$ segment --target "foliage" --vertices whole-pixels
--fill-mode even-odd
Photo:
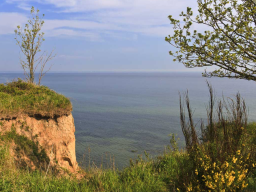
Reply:
[[[207,115],[208,113],[208,124],[205,128],[201,123],[201,138],[198,135],[192,118],[188,95],[185,96],[189,117],[189,123],[185,123],[185,115],[182,103],[181,104],[181,123],[186,142],[186,146],[190,161],[192,164],[192,169],[191,176],[184,185],[179,188],[182,191],[234,191],[241,191],[247,187],[249,183],[249,178],[254,177],[255,179],[256,162],[255,158],[256,154],[254,141],[256,137],[255,132],[255,126],[251,129],[247,124],[247,113],[245,102],[241,99],[239,93],[236,97],[236,100],[232,100],[227,103],[224,99],[218,102],[217,113],[217,120],[214,120],[214,105],[213,92],[211,87],[208,83],[210,94],[210,100]],[[248,134],[247,130],[251,132],[252,134]]]
[[[191,156],[186,152],[178,151],[174,151],[168,148],[164,154],[155,159],[148,157],[145,160],[140,157],[135,161],[131,161],[130,166],[121,171],[114,169],[103,169],[95,167],[91,167],[85,174],[84,178],[76,179],[75,175],[65,176],[56,175],[53,171],[48,173],[47,177],[44,171],[35,170],[19,169],[14,166],[12,157],[9,153],[8,142],[0,143],[0,191],[48,191],[50,192],[65,191],[134,191],[148,192],[149,191],[188,191],[190,188],[194,180],[196,184],[199,184],[195,180],[195,176],[200,177],[204,173],[209,184],[212,182],[216,173],[220,173],[218,168],[220,168],[228,174],[227,179],[225,174],[219,175],[218,182],[221,185],[222,175],[227,182],[231,177],[229,175],[234,169],[237,175],[238,173],[238,169],[243,170],[243,169],[236,166],[244,164],[239,162],[242,157],[242,152],[240,155],[236,154],[234,158],[237,158],[235,165],[232,159],[228,159],[228,168],[226,163],[222,164],[216,164],[213,170],[214,165],[203,152],[197,156],[198,160],[191,161]],[[241,179],[248,181],[243,184],[248,186],[244,191],[255,191],[255,176],[247,175],[245,179],[242,171],[241,175]],[[199,161],[200,155],[203,157],[202,164],[197,166],[197,173],[196,171],[194,163]],[[249,124],[247,129],[255,130],[255,124]],[[208,165],[212,165],[208,170],[204,170]],[[250,141],[255,139],[256,137],[249,139],[250,135],[248,138]],[[235,175],[237,180],[240,178]],[[210,171],[214,170],[214,174]]]
[[[39,145],[38,140],[37,142],[35,137],[33,140],[28,139],[26,136],[17,134],[14,126],[12,126],[12,130],[0,136],[0,141],[7,142],[7,143],[13,141],[14,141],[15,145],[15,155],[17,159],[16,160],[16,165],[17,165],[22,168],[27,167],[31,166],[23,159],[24,154],[29,160],[31,160],[34,166],[38,169],[44,169],[44,165],[48,165],[49,161],[50,161],[44,149]]]
[[[48,55],[45,51],[41,56],[37,57],[36,57],[39,52],[41,52],[41,47],[42,43],[45,39],[44,38],[44,32],[40,33],[44,23],[43,19],[39,17],[39,10],[35,10],[33,6],[30,11],[32,19],[28,20],[28,24],[25,24],[25,28],[23,30],[19,25],[15,31],[16,37],[16,41],[25,57],[25,61],[21,59],[20,62],[27,80],[31,83],[34,83],[34,74],[38,66],[42,66],[40,68],[39,82],[37,83],[40,85],[41,80],[47,71],[45,72],[44,73],[44,68],[47,62],[48,62],[54,58],[53,51]],[[49,68],[48,72],[51,69]],[[29,70],[29,72],[26,71]]]
[[[12,162],[8,153],[8,148],[4,145],[0,145],[0,191],[54,191],[52,192],[61,191],[143,191],[147,192],[150,191],[170,191],[173,187],[170,181],[174,179],[176,176],[178,165],[176,160],[179,156],[178,154],[168,153],[158,159],[152,159],[144,160],[140,158],[128,167],[121,171],[109,169],[105,170],[94,167],[90,169],[90,172],[87,172],[84,177],[79,180],[72,176],[58,176],[53,173],[49,173],[46,177],[44,171],[34,171],[23,169],[18,169],[12,165],[6,166],[7,164]]]
[[[175,57],[174,61],[177,60],[182,63],[188,68],[208,66],[216,66],[219,68],[209,73],[205,71],[204,76],[212,76],[236,78],[251,80],[256,80],[255,71],[256,53],[255,54],[256,32],[255,27],[256,21],[256,5],[253,0],[202,0],[198,2],[198,13],[194,18],[192,9],[188,7],[186,13],[182,12],[180,15],[183,21],[177,20],[170,15],[169,18],[173,26],[174,32],[172,36],[169,35],[165,40],[178,49],[174,54],[171,50],[169,54]],[[206,30],[204,32],[196,30],[191,30],[196,28],[202,28]]]
[[[226,157],[224,163],[217,158],[214,162],[213,157],[209,156],[209,151],[201,148],[197,148],[190,152],[190,158],[194,163],[194,173],[190,183],[187,184],[187,191],[213,191],[217,190],[224,191],[240,191],[248,186],[248,177],[250,166],[253,167],[249,159],[250,155],[246,156],[241,154],[240,150],[238,150],[236,155],[222,155]]]
[[[46,117],[50,117],[59,116],[63,115],[68,114],[72,111],[72,106],[70,100],[64,96],[57,93],[50,89],[45,86],[40,86],[30,83],[25,82],[19,79],[19,80],[4,84],[0,84],[0,99],[1,97],[0,104],[0,118],[9,118],[16,117],[18,114],[23,113],[33,116],[36,115],[40,115]]]

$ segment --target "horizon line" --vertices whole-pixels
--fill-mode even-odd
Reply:
[[[188,73],[200,73],[198,72],[202,73],[202,71],[70,71],[72,72],[68,71],[54,71],[50,72],[47,72],[47,74],[54,73],[171,73],[176,72],[181,73],[179,72]],[[0,75],[2,73],[23,73],[24,75],[24,72],[20,71],[0,71]],[[40,72],[35,72],[35,74],[37,74]]]

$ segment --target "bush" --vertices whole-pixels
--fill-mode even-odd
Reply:
[[[249,130],[247,123],[247,112],[244,100],[237,94],[236,99],[227,101],[223,100],[218,101],[216,110],[217,118],[215,118],[214,107],[215,102],[212,87],[208,84],[210,95],[210,100],[207,112],[208,116],[208,123],[206,128],[201,120],[201,136],[198,136],[196,127],[193,122],[188,93],[185,96],[186,104],[188,112],[188,123],[186,123],[186,118],[182,102],[180,99],[181,122],[182,130],[184,134],[186,143],[186,147],[192,167],[189,171],[191,174],[183,184],[184,185],[179,185],[179,190],[184,191],[240,191],[248,186],[249,178],[251,176],[255,173],[255,167],[256,163],[255,158],[255,147],[251,145],[255,138],[247,140],[252,137],[252,135],[248,135],[247,130]]]

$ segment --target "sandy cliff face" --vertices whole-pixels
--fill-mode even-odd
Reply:
[[[20,115],[16,118],[7,120],[1,120],[0,130],[2,133],[6,132],[11,131],[12,127],[16,129],[16,133],[27,137],[30,139],[35,138],[39,143],[45,150],[47,154],[50,159],[50,163],[52,166],[56,165],[60,167],[64,168],[72,172],[77,171],[78,165],[76,160],[75,147],[75,134],[74,136],[75,129],[74,120],[72,114],[54,118],[30,117],[27,115]]]

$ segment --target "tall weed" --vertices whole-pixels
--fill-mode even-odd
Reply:
[[[247,140],[250,136],[247,132],[247,111],[245,103],[238,92],[235,99],[223,99],[216,102],[211,85],[208,83],[210,98],[209,104],[207,111],[208,120],[206,127],[201,120],[201,135],[198,134],[198,130],[193,120],[188,93],[185,94],[185,100],[188,116],[188,122],[186,122],[185,111],[180,96],[180,115],[182,131],[185,137],[186,144],[186,148],[192,168],[190,171],[190,175],[185,178],[181,178],[184,184],[179,186],[178,190],[185,191],[240,191],[248,186],[248,179],[255,171],[255,147]],[[215,109],[215,103],[217,103],[216,107]]]

